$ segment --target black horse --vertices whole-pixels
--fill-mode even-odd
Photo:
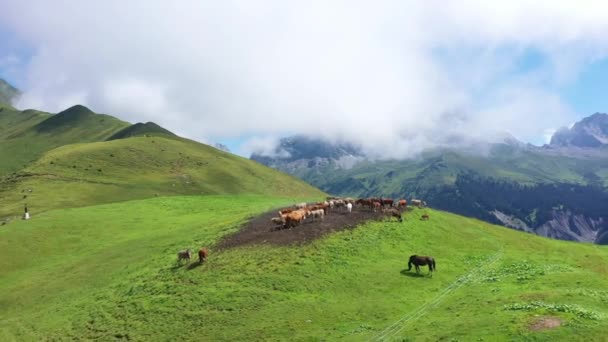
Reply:
[[[429,274],[433,275],[432,274],[432,272],[436,270],[436,266],[434,258],[429,256],[421,256],[413,255],[409,257],[408,267],[409,267],[407,271],[410,271],[412,267],[412,263],[414,265],[416,269],[416,273],[420,273],[420,266],[428,265],[429,267]]]

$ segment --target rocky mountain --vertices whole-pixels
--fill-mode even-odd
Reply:
[[[252,154],[251,159],[259,162],[265,165],[290,173],[297,175],[301,170],[321,170],[326,168],[337,169],[349,169],[359,162],[366,158],[360,148],[348,143],[334,143],[320,139],[316,139],[299,135],[281,139],[278,145],[270,155],[266,155],[257,153]]]
[[[513,138],[507,138],[503,142],[467,149],[436,149],[407,160],[370,160],[359,150],[347,144],[339,145],[303,137],[284,138],[271,156],[252,155],[252,159],[301,178],[329,193],[354,196],[385,196],[411,198],[423,198],[434,207],[496,223],[540,235],[567,240],[608,243],[608,146],[589,142],[591,137],[600,143],[606,135],[605,114],[596,114],[574,125],[571,130],[557,132],[550,146],[538,147],[522,143]]]
[[[587,148],[599,147],[604,145],[608,145],[608,114],[602,113],[596,113],[578,122],[571,128],[562,128],[554,134],[549,145],[558,147],[573,146]]]
[[[4,80],[0,78],[0,103],[8,104],[12,104],[13,101],[17,99],[20,94],[20,91]]]

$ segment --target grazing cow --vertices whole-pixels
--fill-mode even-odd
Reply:
[[[322,203],[323,204],[318,204],[307,208],[308,210],[313,211],[321,209],[323,210],[325,215],[327,215],[329,210],[329,206],[328,204],[326,205]]]
[[[294,211],[294,209],[283,209],[278,212],[280,216],[283,215],[290,213]]]
[[[382,198],[381,199],[380,201],[383,206],[385,206],[392,207],[394,202],[392,199],[388,199]]]
[[[291,228],[296,226],[302,223],[302,222],[306,217],[306,212],[303,210],[297,210],[286,215],[284,227],[287,228]]]
[[[421,220],[429,220],[429,215],[426,213],[425,213],[421,216]]]
[[[375,212],[382,209],[382,207],[381,202],[377,201],[373,201],[372,203],[373,207],[373,211]]]
[[[278,226],[281,225],[283,225],[285,222],[284,217],[274,217],[272,218],[271,219],[272,223],[273,223]]]
[[[371,200],[369,199],[359,199],[355,202],[358,206],[359,205],[363,207],[367,207],[371,209],[369,210],[373,210],[373,204]]]
[[[316,203],[314,207],[318,209],[318,208],[322,208],[324,210],[324,214],[327,215],[329,212],[330,206],[330,202],[328,201],[323,201],[325,202],[320,202]]]
[[[206,260],[208,256],[208,250],[205,248],[201,248],[198,252],[199,260],[199,264]]]
[[[402,199],[398,201],[397,206],[399,208],[406,208],[407,206],[407,201],[404,199]]]
[[[340,199],[335,201],[334,200],[334,204],[336,208],[344,208],[346,204],[344,200]]]
[[[315,218],[321,218],[322,221],[324,218],[325,212],[321,207],[320,209],[312,210],[311,211],[311,216],[313,220],[313,223]]]
[[[383,213],[387,215],[387,216],[390,215],[390,217],[395,217],[397,218],[399,222],[401,222],[403,221],[401,213],[397,209],[393,208],[388,208],[390,209],[383,209]]]
[[[420,208],[426,207],[426,202],[422,200],[416,199],[412,199],[412,205],[416,206]]]
[[[177,255],[178,258],[177,261],[180,265],[182,260],[186,260],[189,264],[191,257],[191,251],[190,249],[186,249],[186,250],[179,251]]]
[[[353,204],[352,206],[352,202],[351,204],[350,202],[346,204],[347,212],[350,213],[352,212]]]

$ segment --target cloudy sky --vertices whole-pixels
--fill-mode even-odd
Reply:
[[[0,76],[25,91],[18,108],[35,108],[56,112],[79,102],[96,111],[115,115],[130,122],[153,121],[183,136],[206,142],[222,141],[242,155],[255,150],[269,151],[278,137],[298,133],[362,144],[368,151],[389,157],[409,156],[421,150],[450,143],[456,137],[477,140],[500,140],[506,131],[524,141],[542,145],[553,130],[598,111],[608,111],[607,81],[608,73],[608,8],[604,1],[534,1],[394,1],[158,1],[154,0],[54,1],[0,0]]]

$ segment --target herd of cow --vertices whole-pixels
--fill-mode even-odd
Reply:
[[[360,199],[328,197],[326,201],[310,204],[304,202],[296,204],[292,207],[279,210],[279,217],[274,217],[270,220],[279,228],[290,228],[298,226],[305,220],[309,218],[314,222],[315,219],[323,220],[326,215],[333,211],[340,211],[348,214],[352,213],[353,208],[368,209],[374,212],[380,212],[387,216],[397,218],[399,222],[403,222],[402,211],[408,207],[408,201],[404,199],[395,200],[386,198],[368,198]],[[177,261],[179,265],[183,261],[190,262],[193,252],[189,249],[185,249],[177,253]],[[198,250],[199,263],[204,262],[208,257],[209,253],[207,249],[203,247]],[[411,205],[421,208],[426,207],[426,202],[421,200],[414,199],[410,201]],[[431,259],[428,264],[431,272],[434,268],[434,260],[429,257],[419,257]],[[427,265],[414,259],[414,264],[419,272],[419,265]],[[429,220],[428,214],[424,213],[421,217],[422,220]],[[413,255],[410,259],[410,264],[412,263],[412,259],[418,257]]]
[[[279,216],[270,219],[277,227],[288,228],[296,227],[309,217],[312,221],[319,219],[323,220],[325,216],[334,210],[342,211],[350,214],[355,206],[364,210],[366,208],[374,212],[381,212],[388,216],[397,218],[399,222],[403,221],[402,215],[401,211],[408,207],[408,202],[404,199],[396,200],[385,198],[364,198],[358,199],[329,197],[323,202],[319,202],[312,204],[304,203],[299,203],[290,208],[282,209],[278,211]],[[425,207],[427,203],[421,200],[413,199],[410,204],[419,207]],[[428,215],[425,215],[428,220]]]

